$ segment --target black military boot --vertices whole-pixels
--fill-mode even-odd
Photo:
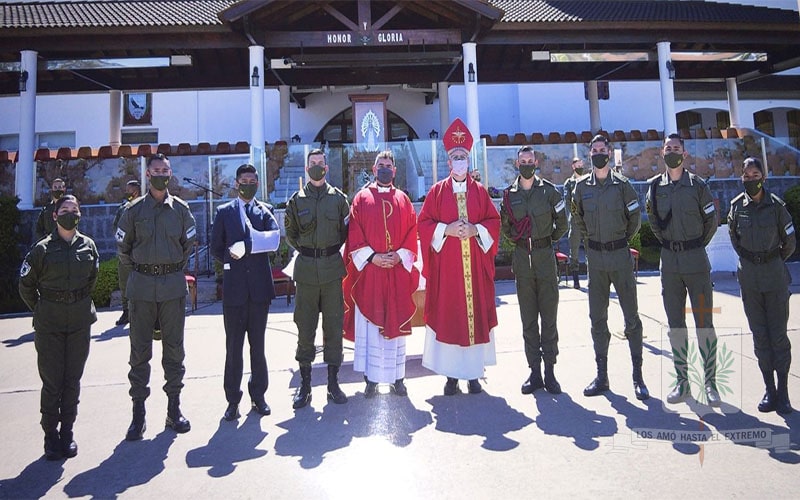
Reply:
[[[53,430],[45,432],[44,443],[44,450],[45,458],[50,461],[60,460],[63,457],[61,443],[58,431]]]
[[[779,415],[787,415],[792,413],[792,409],[788,394],[788,372],[777,372],[777,395],[776,410]]]
[[[676,361],[675,365],[676,375],[676,381],[675,386],[671,392],[666,396],[667,403],[672,404],[680,403],[691,397],[691,392],[690,385],[688,381],[688,369],[685,363],[678,364]]]
[[[309,366],[301,365],[300,368],[301,380],[301,384],[293,397],[293,408],[297,409],[305,407],[312,399],[311,388],[311,373],[312,369],[310,365]]]
[[[554,373],[554,363],[545,362],[544,377],[544,387],[547,392],[554,395],[561,394],[562,391],[560,385],[556,379]]]
[[[63,424],[59,433],[59,439],[62,453],[65,458],[72,458],[78,455],[78,448],[76,443],[73,438],[72,424],[67,425]]]
[[[572,273],[573,280],[574,286],[573,284],[574,289],[580,289],[579,276],[579,274],[577,270]]]
[[[597,370],[597,376],[583,391],[584,395],[588,397],[599,395],[610,389],[607,373],[607,358],[601,358],[596,358]]]
[[[526,395],[534,393],[537,390],[545,387],[542,377],[541,370],[541,361],[535,362],[531,368],[531,373],[528,379],[523,384],[521,388],[521,393]]]
[[[716,358],[706,354],[701,350],[701,355],[703,359],[705,375],[705,386],[704,388],[708,406],[717,407],[721,406],[721,399],[716,386]]]
[[[327,399],[336,404],[343,404],[347,403],[347,397],[339,387],[338,376],[339,366],[328,364]]]
[[[129,323],[129,311],[127,310],[123,310],[121,315],[119,319],[114,323],[118,326],[123,326]]]
[[[191,429],[190,422],[181,414],[180,407],[180,400],[178,395],[168,396],[168,408],[165,426],[171,428],[178,433],[186,433]]]
[[[125,438],[128,441],[134,441],[141,440],[146,429],[145,418],[146,411],[145,410],[145,404],[144,400],[134,400],[132,414],[133,414],[132,421],[127,431]]]
[[[766,388],[765,393],[757,408],[759,412],[766,413],[771,412],[776,410],[778,397],[775,382],[773,370],[766,371],[765,369],[762,373]]]
[[[632,371],[632,376],[635,395],[638,400],[647,400],[649,397],[649,391],[644,382],[642,372],[642,359],[639,355],[635,357],[632,357],[633,370]]]

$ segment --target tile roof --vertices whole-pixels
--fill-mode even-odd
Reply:
[[[0,28],[67,28],[112,27],[173,26],[213,26],[222,24],[217,14],[236,2],[232,0],[174,0],[126,1],[114,0],[88,1],[77,1],[5,2],[0,3]]]
[[[504,11],[501,23],[548,22],[552,23],[567,22],[655,22],[662,21],[728,23],[744,22],[755,23],[798,23],[798,15],[797,11],[761,7],[700,1],[677,1],[631,0],[603,1],[587,0],[489,0],[490,4]]]

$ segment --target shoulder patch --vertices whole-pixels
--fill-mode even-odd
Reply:
[[[703,210],[705,214],[709,214],[715,211],[715,207],[713,202],[709,202],[706,206],[703,207]]]
[[[628,203],[626,207],[629,212],[634,212],[634,211],[639,209],[639,203],[638,199],[635,199]]]
[[[564,210],[565,206],[565,202],[564,200],[560,200],[554,207],[555,212],[560,212]]]
[[[784,231],[787,236],[792,234],[794,233],[794,229],[793,222],[789,222],[784,228]]]
[[[115,234],[115,238],[118,243],[120,243],[124,240],[126,233],[124,230],[118,227],[116,232]]]
[[[196,235],[196,228],[193,224],[186,232],[186,237],[187,239],[191,239],[195,237]]]
[[[30,265],[27,260],[24,260],[20,269],[20,277],[24,277],[28,275],[31,270],[31,266]]]

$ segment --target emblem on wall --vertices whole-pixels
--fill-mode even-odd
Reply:
[[[124,95],[123,116],[123,126],[152,125],[152,93],[128,93]]]

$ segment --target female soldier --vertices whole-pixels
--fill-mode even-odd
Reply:
[[[42,427],[45,433],[44,444],[45,455],[48,460],[57,460],[63,457],[70,458],[77,455],[77,446],[73,439],[73,426],[77,413],[81,378],[88,355],[90,339],[90,325],[96,321],[96,312],[91,296],[97,277],[99,257],[94,241],[77,231],[76,227],[80,219],[80,208],[77,199],[70,194],[56,201],[53,216],[56,226],[52,233],[37,242],[25,258],[20,271],[19,291],[22,298],[33,313],[38,370],[43,384],[40,403]]]
[[[759,412],[776,411],[780,414],[790,414],[792,410],[788,395],[788,376],[791,359],[791,346],[787,334],[790,276],[784,262],[794,252],[796,243],[792,219],[781,199],[764,188],[765,173],[761,162],[755,158],[748,158],[744,160],[742,179],[745,191],[733,199],[728,217],[728,226],[733,247],[739,256],[738,276],[744,308],[753,336],[755,354],[766,385],[766,392],[758,407]],[[777,374],[777,389],[775,383],[775,374]]]

